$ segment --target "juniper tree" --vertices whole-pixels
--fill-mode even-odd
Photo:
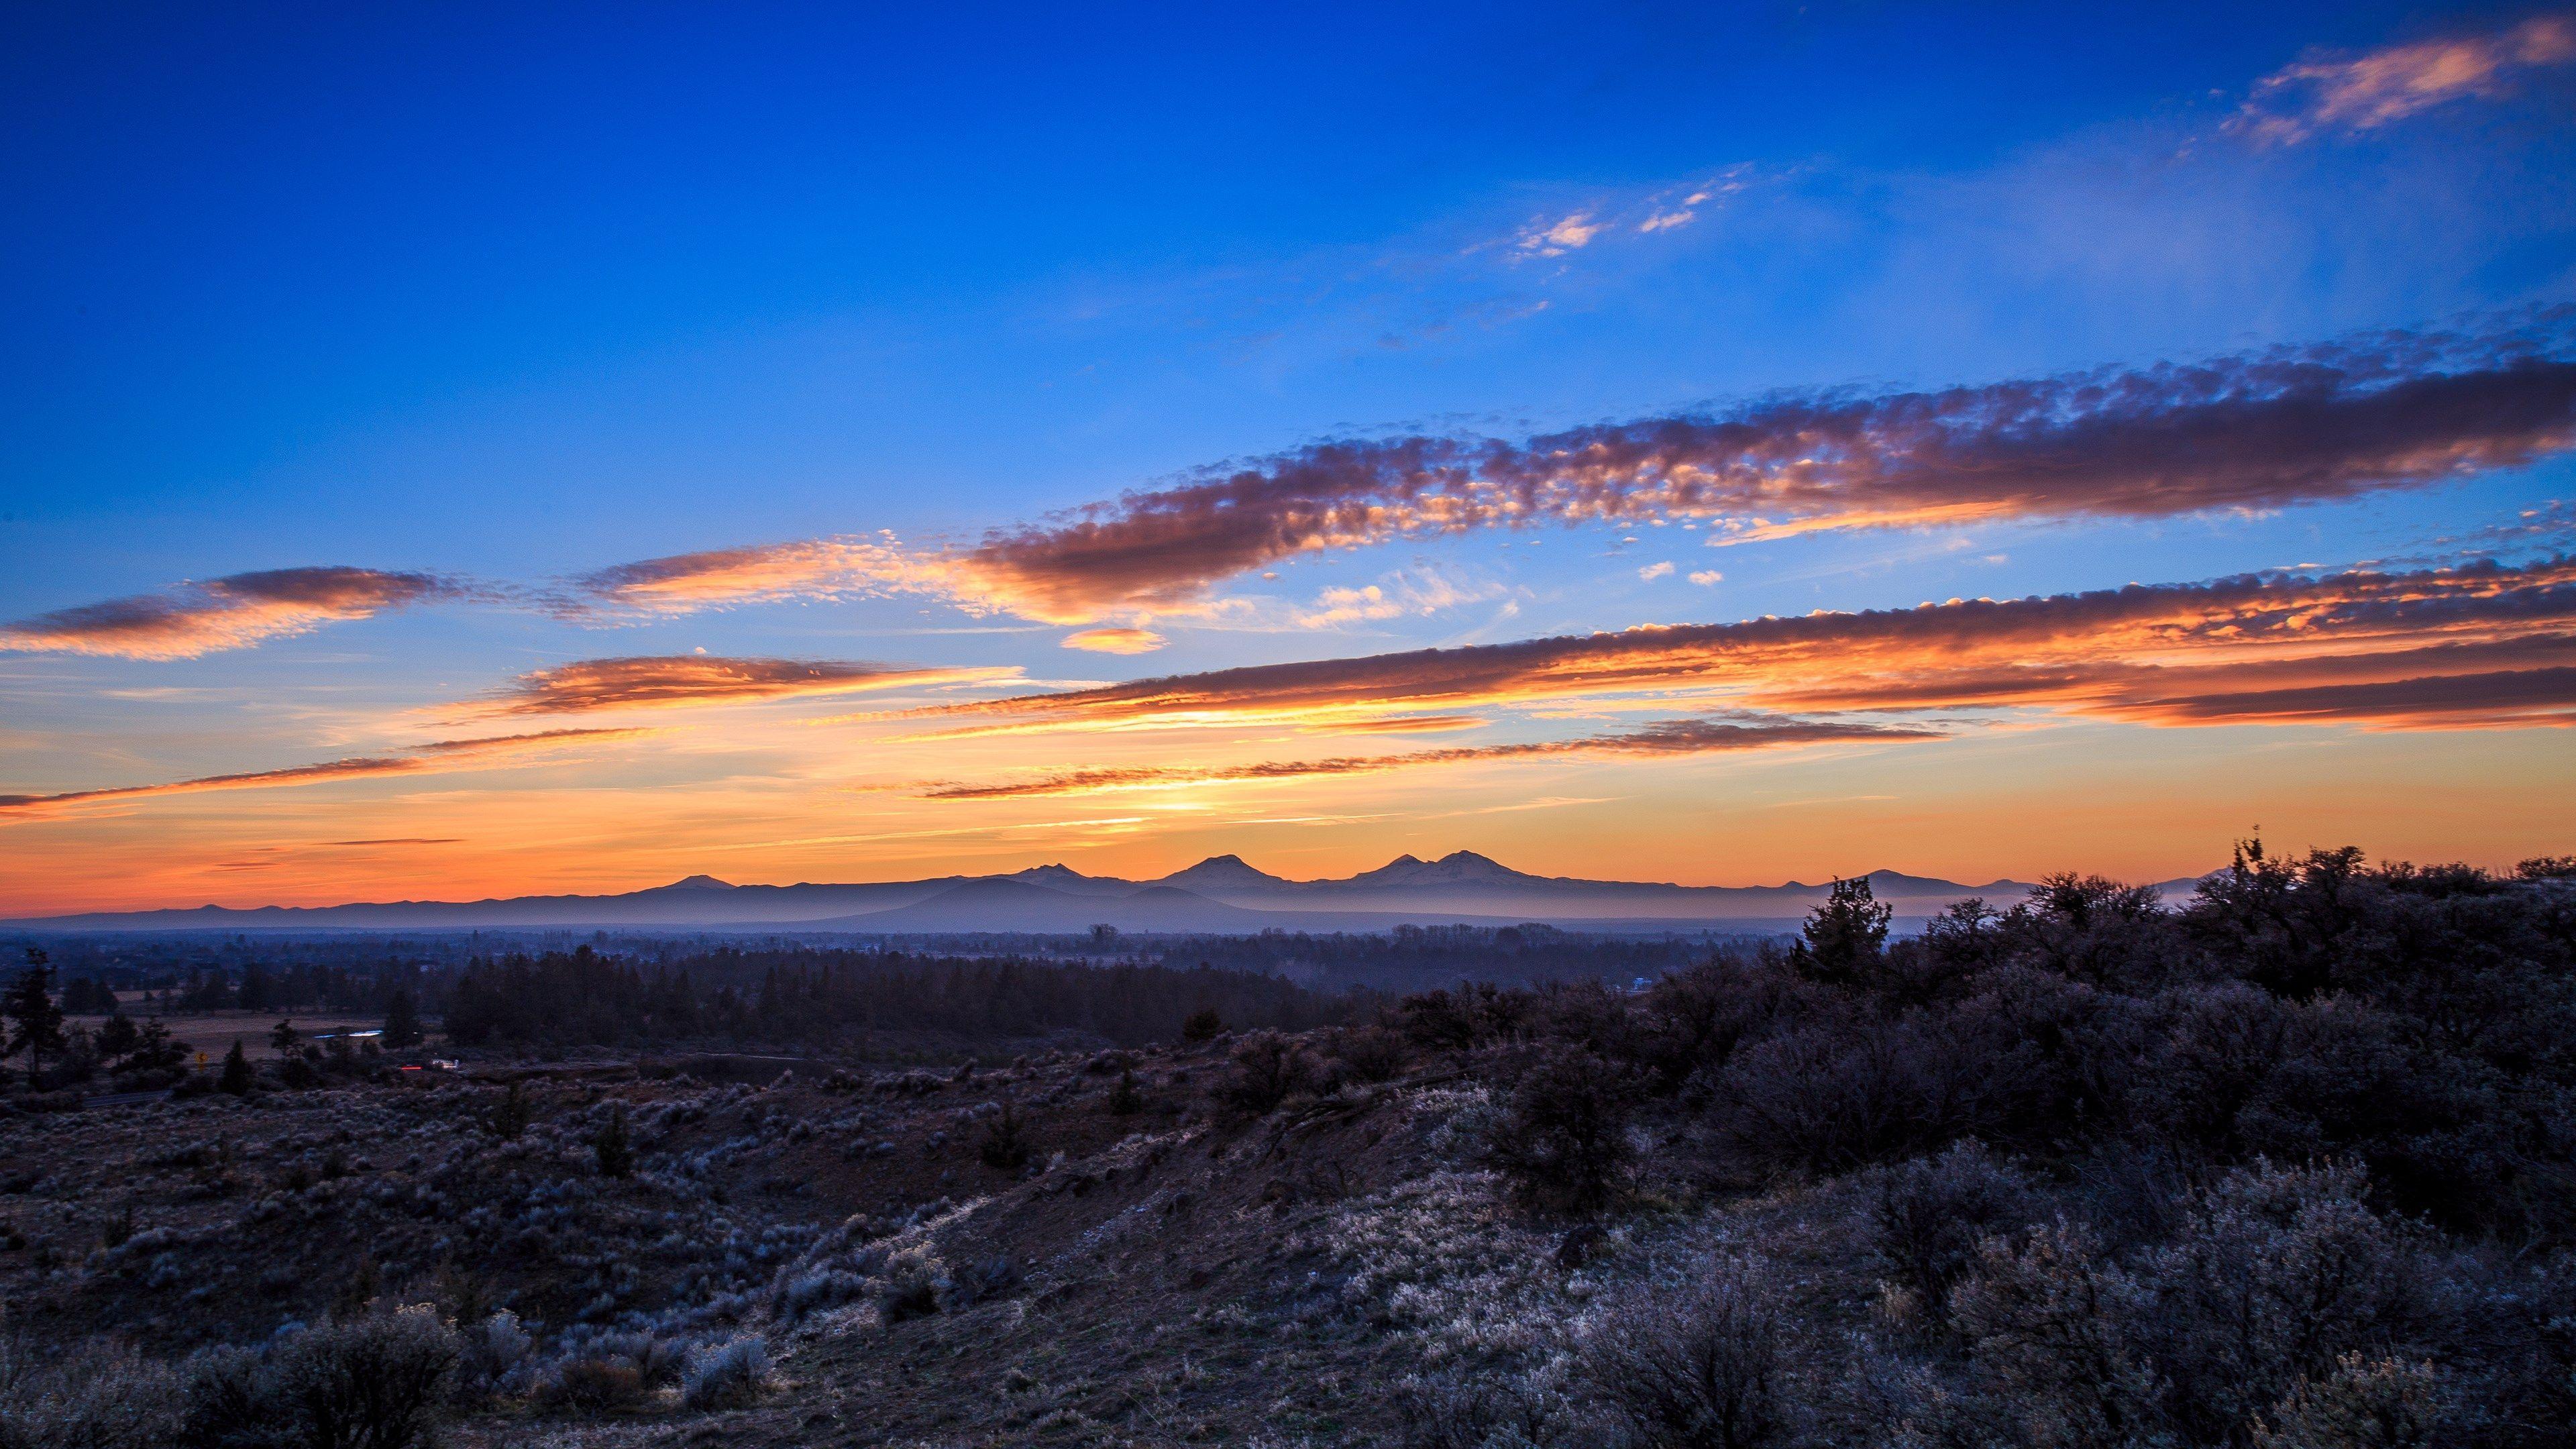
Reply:
[[[418,1045],[424,1036],[413,994],[407,989],[398,988],[392,994],[388,1004],[383,1030],[383,1039],[386,1045],[395,1048],[406,1048]]]
[[[63,1013],[51,995],[51,972],[48,955],[40,948],[29,947],[26,952],[26,965],[13,982],[0,1006],[13,1028],[2,1056],[26,1053],[31,1085],[41,1075],[43,1057],[62,1050]]]
[[[99,1027],[96,1036],[96,1045],[102,1057],[120,1058],[130,1055],[138,1045],[141,1035],[132,1019],[119,1010],[110,1015]]]
[[[255,1077],[243,1047],[241,1039],[236,1037],[224,1059],[217,1082],[218,1089],[235,1096],[248,1095],[255,1083]]]
[[[1892,905],[1876,902],[1867,876],[1834,881],[1827,901],[1813,911],[1802,929],[1802,939],[1792,949],[1792,960],[1800,973],[1823,983],[1858,986],[1874,976],[1882,963],[1892,915]]]

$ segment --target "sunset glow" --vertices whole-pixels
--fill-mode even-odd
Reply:
[[[2077,74],[2033,79],[1944,24],[1840,14],[1676,39],[1534,20],[1455,47],[1391,34],[1363,82],[1193,35],[1083,36],[1088,108],[1067,116],[1015,42],[974,89],[980,114],[851,81],[874,38],[818,24],[755,26],[766,68],[700,78],[669,127],[601,126],[693,44],[676,26],[555,75],[586,42],[531,17],[466,40],[351,14],[308,36],[231,39],[227,68],[34,34],[10,62],[11,417],[0,467],[0,914],[624,891],[704,872],[735,882],[860,881],[1065,864],[1145,878],[1224,852],[1299,878],[1468,848],[1540,874],[1737,885],[1891,868],[1972,882],[2072,865],[2150,881],[2210,868],[2241,835],[2495,865],[2576,847],[2575,19],[2362,8],[2214,20],[2048,18]],[[342,57],[418,46],[402,80],[333,126],[315,89]],[[1944,83],[1902,119],[1870,99],[1929,65]],[[1960,98],[2027,85],[2042,94],[2006,119]],[[1647,59],[1670,42],[1704,58],[1686,86]]]

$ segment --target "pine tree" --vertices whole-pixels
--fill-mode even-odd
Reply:
[[[1792,964],[1802,975],[1831,985],[1855,985],[1864,982],[1881,963],[1892,916],[1892,906],[1875,901],[1867,876],[1834,881],[1827,902],[1815,908],[1802,930],[1802,940],[1792,947]]]
[[[142,1037],[132,1019],[119,1010],[109,1016],[99,1027],[96,1038],[97,1047],[103,1057],[120,1058],[133,1053]]]
[[[271,1048],[281,1056],[293,1054],[301,1043],[301,1034],[292,1025],[291,1018],[279,1021],[269,1034]]]
[[[0,1011],[15,1026],[0,1057],[24,1052],[28,1057],[28,1069],[31,1085],[41,1077],[43,1057],[62,1049],[63,1013],[51,996],[51,971],[47,954],[39,948],[29,947],[26,952],[27,963],[0,1003]]]
[[[1106,1106],[1111,1114],[1121,1116],[1133,1115],[1143,1109],[1144,1102],[1132,1068],[1122,1070],[1120,1079],[1109,1095]]]
[[[234,1096],[246,1096],[255,1085],[255,1077],[240,1038],[235,1038],[223,1062],[217,1084],[219,1089]]]
[[[129,1054],[129,1065],[146,1070],[165,1070],[176,1066],[185,1059],[185,1048],[173,1040],[168,1028],[161,1020],[154,1019],[145,1021],[138,1029],[134,1048]]]
[[[392,993],[384,1022],[383,1039],[386,1045],[399,1050],[419,1045],[424,1036],[413,994],[407,989],[397,989]]]

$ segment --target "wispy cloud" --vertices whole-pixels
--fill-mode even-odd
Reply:
[[[522,674],[493,699],[459,706],[468,717],[522,716],[754,701],[804,695],[852,693],[980,680],[1018,678],[1017,668],[917,668],[861,662],[692,655],[618,657],[581,661]]]
[[[2576,559],[2562,556],[2515,568],[2492,563],[2414,572],[2287,573],[2008,600],[1953,600],[1907,609],[1628,629],[1616,632],[1233,669],[942,707],[913,715],[982,718],[981,730],[1117,726],[1153,721],[1218,724],[1686,690],[1770,709],[1903,710],[2034,707],[2163,723],[2196,723],[2220,716],[2210,697],[2290,687],[2377,684],[2576,663]],[[2376,717],[2396,727],[2420,716],[2391,697]],[[2529,722],[2530,709],[2497,710],[2496,723]],[[2358,694],[2338,717],[2357,718]]]
[[[2508,94],[2523,73],[2576,63],[2576,18],[2563,13],[2537,16],[2501,30],[2394,45],[2356,55],[2314,54],[2258,82],[2231,125],[2258,141],[2294,145],[2325,132],[2364,133],[2462,99],[2494,99]]]
[[[382,612],[424,602],[469,596],[467,586],[435,574],[319,566],[243,573],[40,615],[0,627],[0,650],[71,653],[153,660],[185,659],[305,633],[327,623],[368,618]]]
[[[1399,572],[1379,582],[1361,587],[1333,586],[1320,591],[1313,605],[1296,613],[1293,620],[1299,628],[1324,629],[1410,617],[1428,617],[1450,609],[1500,598],[1505,591],[1499,584],[1463,579],[1435,568]]]
[[[260,771],[223,774],[178,781],[44,794],[0,795],[0,822],[48,817],[79,806],[171,795],[320,784],[353,779],[453,771],[481,767],[504,757],[630,738],[651,732],[639,729],[575,729],[432,742],[387,755],[360,757]],[[353,841],[344,844],[402,843]]]
[[[1534,223],[1514,240],[1516,248],[1524,253],[1544,257],[1555,257],[1586,246],[1605,228],[1590,212],[1575,212],[1552,220]]]
[[[1077,769],[1009,781],[929,784],[918,789],[922,799],[983,800],[1098,794],[1230,783],[1286,781],[1323,776],[1352,776],[1437,765],[1589,755],[1675,756],[1851,742],[1896,742],[1942,738],[1939,731],[1902,726],[1747,716],[1721,719],[1667,719],[1628,732],[1560,740],[1418,750],[1375,756],[1355,756],[1217,766],[1117,766]]]
[[[1696,221],[1702,209],[1746,187],[1752,168],[1739,165],[1693,182],[1597,200],[1573,209],[1556,211],[1535,218],[1512,235],[1509,252],[1515,260],[1564,257],[1608,236],[1647,235],[1675,230]]]

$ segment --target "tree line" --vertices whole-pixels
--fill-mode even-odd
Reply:
[[[1230,1026],[1302,1030],[1360,1019],[1380,1004],[1372,993],[1323,994],[1274,976],[1212,968],[1125,964],[1097,966],[1028,959],[926,956],[887,950],[714,949],[672,962],[647,965],[584,947],[475,962],[438,986],[446,1034],[460,1044],[603,1045],[705,1039],[821,1046],[858,1032],[930,1034],[979,1041],[1031,1038],[1066,1031],[1090,1034],[1124,1046],[1177,1038],[1192,1015],[1210,1011]]]

